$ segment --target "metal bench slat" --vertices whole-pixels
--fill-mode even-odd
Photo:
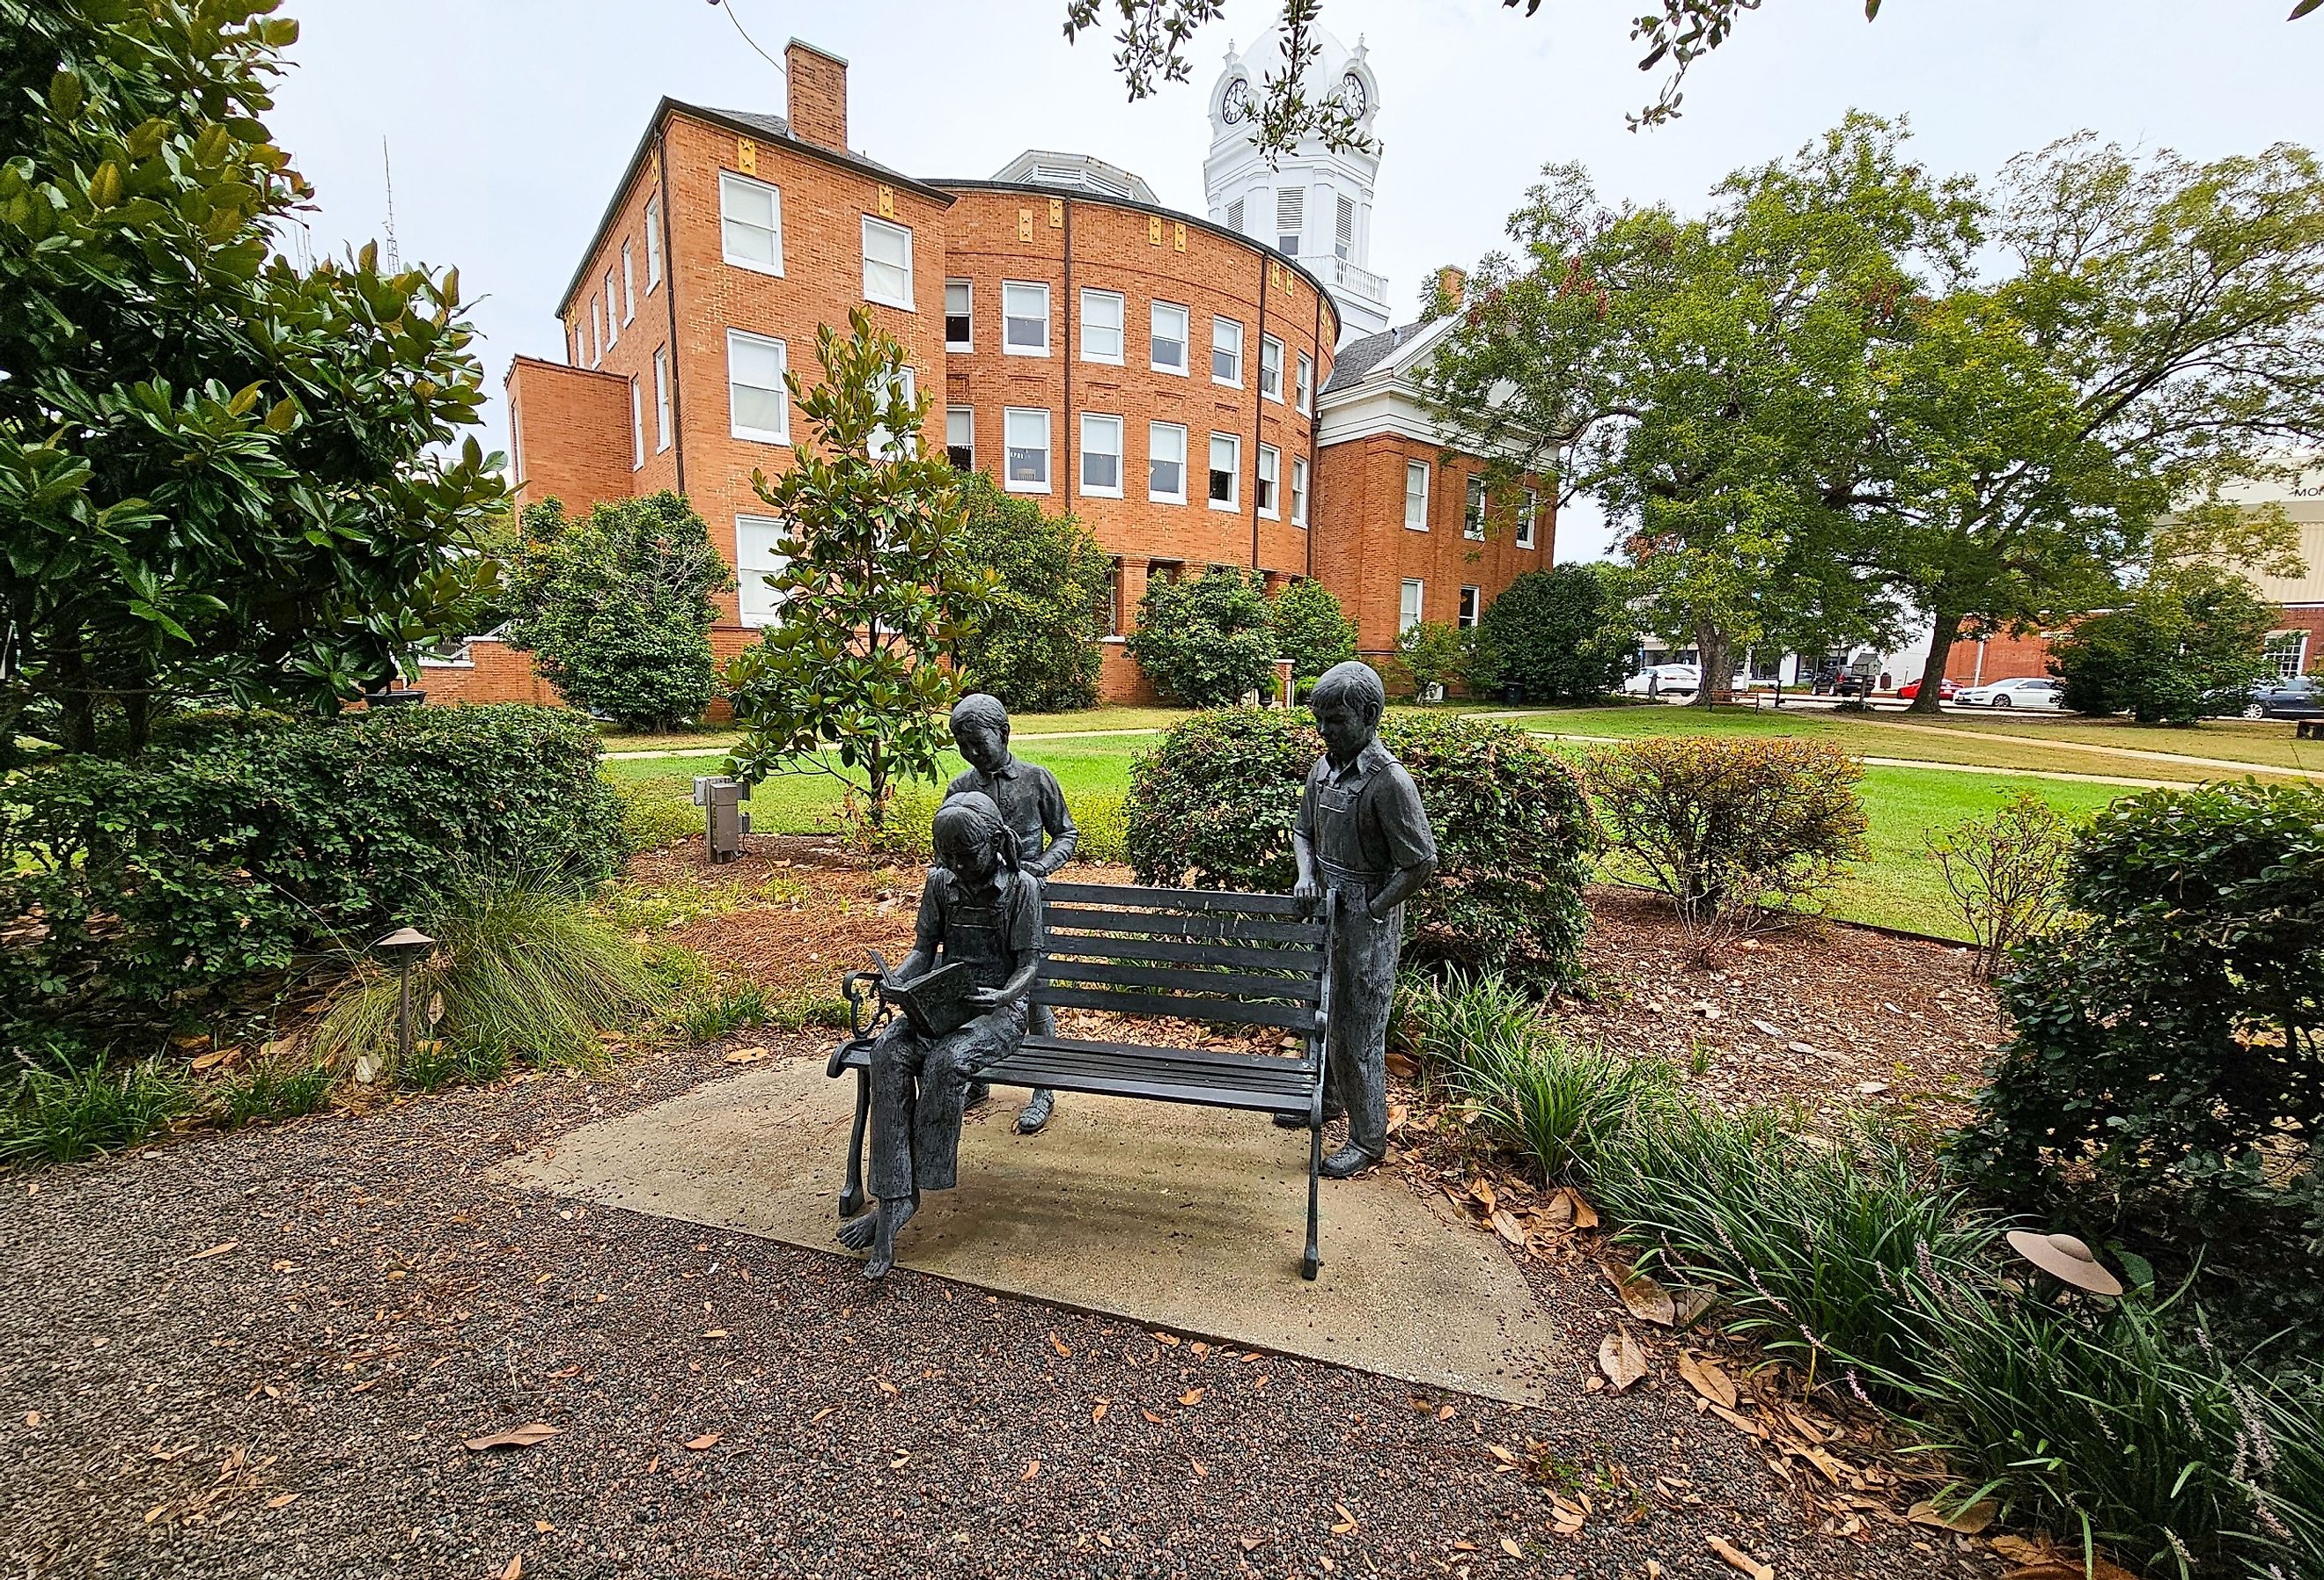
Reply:
[[[1232,999],[1197,999],[1166,993],[1147,993],[1051,985],[1041,991],[1041,1001],[1055,1006],[1096,1009],[1130,1016],[1151,1016],[1202,1021],[1274,1026],[1304,1032],[1314,1030],[1317,1012],[1313,1007],[1248,1003]]]
[[[1225,890],[1189,889],[1051,882],[1045,885],[1045,892],[1056,899],[1081,904],[1117,904],[1154,909],[1305,918],[1311,910],[1287,895]]]
[[[1203,941],[1106,938],[1080,933],[1054,933],[1045,940],[1045,954],[1051,958],[1065,955],[1151,962],[1181,962],[1255,968],[1262,971],[1278,969],[1320,975],[1325,964],[1322,950],[1294,946],[1244,946]]]
[[[1044,983],[1080,982],[1149,988],[1202,995],[1223,995],[1232,998],[1287,1001],[1314,1004],[1321,1000],[1321,987],[1314,975],[1266,975],[1048,957],[1041,965],[1039,980]],[[1209,997],[1192,999],[1186,1019],[1201,1019],[1193,1010],[1210,1002]]]
[[[1235,942],[1257,938],[1314,946],[1322,944],[1326,930],[1322,921],[1272,920],[1231,916],[1184,915],[1136,910],[1105,911],[1048,904],[1045,906],[1044,922],[1049,929],[1079,929],[1100,933],[1172,937]]]
[[[1012,1058],[1078,1060],[1084,1064],[1101,1061],[1134,1062],[1145,1067],[1171,1070],[1223,1084],[1296,1085],[1311,1082],[1319,1065],[1305,1054],[1270,1054],[1218,1049],[1058,1037],[1028,1037]]]

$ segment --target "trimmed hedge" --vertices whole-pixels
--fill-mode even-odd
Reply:
[[[510,705],[379,710],[318,724],[266,716],[207,716],[179,725],[140,758],[125,762],[75,757],[40,765],[0,780],[0,846],[11,854],[0,884],[0,1025],[18,1031],[42,1022],[94,1029],[167,1022],[176,1010],[227,984],[289,967],[321,947],[366,944],[461,870],[555,869],[591,885],[614,872],[622,854],[621,802],[596,771],[600,741],[590,720],[572,711]]]
[[[1412,959],[1508,972],[1537,985],[1574,979],[1585,920],[1581,894],[1600,838],[1575,773],[1541,744],[1513,726],[1461,718],[1397,713],[1384,720],[1381,738],[1414,777],[1437,840],[1441,863],[1436,875],[1407,908],[1407,952]],[[1173,728],[1155,751],[1138,759],[1123,818],[1127,854],[1140,882],[1287,892],[1296,877],[1291,836],[1305,774],[1323,749],[1305,713],[1230,708],[1195,716]]]

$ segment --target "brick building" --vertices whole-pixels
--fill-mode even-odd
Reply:
[[[1272,174],[1271,235],[1248,235],[1253,176],[1214,157],[1211,217],[1165,209],[1139,178],[1084,156],[1028,152],[991,180],[918,180],[848,150],[846,63],[794,40],[788,49],[788,118],[661,101],[641,139],[560,303],[567,360],[515,359],[506,379],[517,504],[556,497],[570,511],[669,488],[687,494],[739,576],[712,640],[722,659],[745,645],[775,613],[764,585],[781,531],[750,482],[788,467],[797,421],[781,375],[795,367],[811,381],[816,332],[862,305],[902,345],[930,410],[922,443],[1086,523],[1116,562],[1113,614],[1101,687],[1110,698],[1145,692],[1120,642],[1150,577],[1228,564],[1260,572],[1271,586],[1314,576],[1339,593],[1373,657],[1418,618],[1469,624],[1519,570],[1549,564],[1554,522],[1549,500],[1495,499],[1496,532],[1484,533],[1473,465],[1442,454],[1412,378],[1436,331],[1414,325],[1342,341],[1350,303],[1359,323],[1384,322],[1380,282],[1360,267],[1370,232],[1370,178],[1319,150]],[[519,657],[482,638],[423,674],[432,700],[492,699],[540,693]],[[1245,140],[1237,110],[1263,61],[1232,60],[1212,97],[1218,142]],[[1320,86],[1360,96],[1367,125],[1378,104],[1368,64],[1328,40]],[[1337,236],[1319,251],[1288,226],[1303,213],[1337,217]]]

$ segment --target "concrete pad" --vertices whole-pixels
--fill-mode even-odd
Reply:
[[[960,1189],[930,1195],[899,1240],[899,1264],[918,1271],[1171,1330],[1314,1358],[1509,1402],[1541,1402],[1538,1360],[1558,1332],[1498,1241],[1456,1221],[1442,1200],[1425,1200],[1390,1175],[1323,1184],[1320,1279],[1298,1277],[1305,1232],[1306,1132],[1278,1131],[1261,1115],[1065,1094],[1043,1135],[1019,1138],[1010,1127],[1019,1093],[1001,1087],[963,1135]],[[832,1241],[854,1081],[826,1079],[819,1061],[784,1061],[577,1131],[505,1167],[504,1178],[567,1196],[847,1256]]]

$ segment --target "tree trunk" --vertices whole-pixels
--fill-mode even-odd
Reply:
[[[1936,716],[1941,712],[1941,683],[1948,663],[1950,649],[1956,640],[1962,615],[1940,613],[1934,618],[1931,651],[1924,664],[1918,691],[1906,711],[1915,715]]]
[[[151,717],[150,699],[146,692],[138,691],[123,694],[121,698],[126,728],[128,754],[134,755],[142,753],[150,741]]]
[[[1699,684],[1692,706],[1710,709],[1715,691],[1726,689],[1732,670],[1727,661],[1727,643],[1724,633],[1712,626],[1697,628]]]

